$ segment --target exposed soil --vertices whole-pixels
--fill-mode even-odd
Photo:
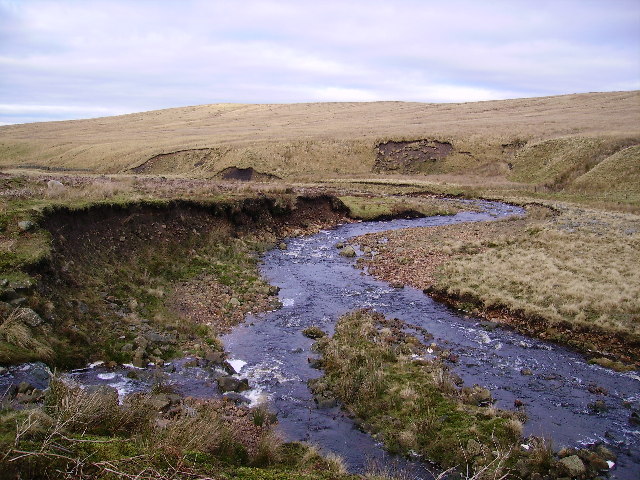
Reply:
[[[451,143],[425,139],[425,140],[395,142],[391,141],[379,144],[376,149],[376,159],[374,167],[374,172],[382,172],[417,173],[424,170],[423,166],[442,160],[453,152],[453,147]]]
[[[279,179],[281,178],[272,174],[258,172],[251,167],[245,168],[240,168],[233,166],[235,167],[229,167],[224,169],[218,173],[219,177],[225,180],[252,181],[265,181]]]
[[[183,164],[190,165],[192,170],[210,166],[223,156],[225,152],[219,149],[213,148],[201,148],[197,149],[188,149],[155,155],[139,165],[130,169],[131,173],[146,174],[171,171],[173,165]]]
[[[38,290],[42,310],[47,301],[54,312],[49,316],[57,331],[70,338],[71,345],[82,349],[94,343],[104,344],[123,336],[140,321],[145,309],[117,285],[107,279],[99,282],[106,291],[97,291],[93,284],[113,269],[128,265],[136,265],[141,255],[148,255],[149,248],[171,255],[196,255],[193,249],[212,236],[223,242],[231,238],[241,239],[247,236],[272,242],[281,237],[315,232],[324,227],[347,221],[347,208],[331,196],[311,197],[254,198],[217,203],[201,203],[186,201],[174,201],[161,204],[139,203],[128,206],[95,206],[82,211],[61,209],[47,216],[41,225],[51,233],[52,253],[48,262],[35,268],[34,275],[40,278]],[[231,288],[215,281],[211,276],[196,276],[186,281],[177,280],[162,296],[167,296],[166,302],[184,321],[210,324],[218,334],[241,321],[245,313],[259,311],[272,307],[274,299],[268,288],[260,287],[232,301]],[[63,360],[66,365],[87,361],[79,351],[73,359]],[[153,278],[153,270],[164,266],[149,264],[149,276]],[[153,327],[161,330],[164,325],[156,323]]]

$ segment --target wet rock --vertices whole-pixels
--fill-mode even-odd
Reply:
[[[611,451],[610,449],[605,446],[601,444],[595,447],[594,450],[598,455],[606,461],[615,461],[617,458],[616,454]]]
[[[406,286],[401,282],[393,282],[389,284],[391,285],[390,286],[395,289],[402,289]]]
[[[216,379],[219,388],[223,393],[228,392],[234,392],[239,393],[250,389],[247,378],[240,380],[230,376],[224,376]]]
[[[135,367],[142,368],[146,366],[148,362],[147,362],[142,354],[136,353],[132,359],[132,363]]]
[[[631,425],[640,426],[640,413],[635,411],[630,414],[629,420],[628,420]]]
[[[36,327],[44,323],[44,320],[33,310],[30,308],[22,307],[16,309],[15,313],[22,322],[31,327]]]
[[[525,404],[522,400],[518,399],[515,399],[514,402],[514,407],[517,408],[521,408],[525,406]]]
[[[522,368],[524,369],[521,369],[520,373],[525,376],[529,376],[533,375],[533,371],[531,369],[527,368]]]
[[[279,249],[282,250],[287,250],[287,244],[285,242],[281,242],[278,246]]]
[[[582,475],[586,472],[586,468],[582,460],[576,455],[573,455],[560,459],[557,463],[558,470],[561,475],[566,475],[572,478],[574,478]]]
[[[25,232],[31,230],[35,227],[35,223],[27,220],[28,221],[22,221],[18,222],[18,227],[21,231]]]
[[[4,367],[0,367],[0,375],[4,375],[4,374],[8,373],[8,369]]]
[[[341,249],[341,250],[339,254],[344,257],[351,258],[349,257],[354,257],[356,256],[356,252],[354,248],[352,246],[348,245]]]
[[[234,375],[238,373],[231,364],[227,361],[223,361],[221,365],[225,372],[230,375]]]
[[[133,344],[129,343],[127,343],[122,346],[121,351],[125,353],[132,352],[133,350]]]
[[[335,244],[335,247],[338,249],[343,249],[345,246],[344,242],[339,242]]]
[[[484,321],[480,323],[480,326],[484,329],[488,331],[492,331],[496,329],[500,325],[496,322],[488,321]]]

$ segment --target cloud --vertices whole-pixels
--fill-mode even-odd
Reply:
[[[369,0],[312,2],[287,0],[275,1],[186,0],[182,1],[63,0],[0,1],[0,104],[25,106],[23,118],[56,119],[214,102],[274,103],[279,102],[393,100],[450,102],[634,88],[640,83],[640,4],[634,1],[601,2],[576,0],[557,2],[498,1],[494,2],[400,0],[396,2]],[[13,123],[18,114],[0,111],[0,122]]]

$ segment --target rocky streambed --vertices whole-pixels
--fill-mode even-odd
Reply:
[[[489,388],[499,408],[524,408],[528,417],[524,432],[552,439],[554,448],[576,448],[600,442],[618,454],[609,478],[636,479],[640,473],[640,429],[633,415],[640,402],[640,378],[635,372],[619,373],[586,363],[580,355],[558,346],[526,337],[473,318],[467,318],[411,288],[396,288],[375,279],[354,268],[354,259],[339,254],[336,244],[365,233],[417,226],[431,226],[468,221],[486,221],[523,213],[520,208],[493,202],[474,202],[482,211],[445,217],[348,224],[310,236],[289,239],[280,247],[265,254],[261,271],[270,283],[280,288],[281,309],[257,316],[250,316],[223,339],[228,358],[186,358],[155,368],[96,365],[67,373],[67,377],[86,385],[107,385],[117,389],[120,394],[166,386],[178,394],[203,398],[224,395],[232,401],[254,405],[266,401],[277,415],[281,431],[287,439],[308,441],[343,456],[352,471],[364,471],[372,464],[410,469],[417,478],[430,478],[428,465],[390,457],[376,440],[359,429],[334,401],[317,404],[306,382],[322,374],[313,367],[315,355],[311,350],[312,340],[303,335],[302,330],[315,324],[330,334],[339,316],[356,308],[370,308],[427,330],[433,335],[433,348],[446,349],[455,360],[450,368],[469,385],[479,384]],[[46,385],[41,364],[11,368],[0,375],[0,388],[6,390],[23,382],[21,394],[36,397]],[[157,392],[159,402],[167,409],[175,399]],[[33,378],[34,369],[41,378]]]

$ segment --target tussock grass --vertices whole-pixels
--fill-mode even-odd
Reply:
[[[320,339],[315,346],[323,355],[324,377],[310,381],[311,388],[318,395],[335,395],[356,416],[363,427],[381,439],[390,451],[401,453],[415,452],[446,467],[462,467],[472,473],[488,468],[486,473],[502,475],[506,466],[503,461],[521,440],[521,424],[516,421],[516,413],[476,406],[473,394],[479,387],[467,391],[457,388],[445,365],[438,360],[415,360],[415,356],[426,352],[426,347],[412,335],[403,332],[404,326],[400,320],[388,320],[372,310],[359,310],[345,315],[338,321],[333,337]]]
[[[101,389],[90,391],[54,377],[43,405],[20,411],[6,410],[0,414],[0,466],[6,478],[56,479],[60,478],[89,479],[135,478],[174,479],[225,477],[239,475],[243,478],[350,479],[335,457],[323,457],[313,449],[300,444],[284,444],[270,426],[258,427],[250,423],[248,415],[220,402],[207,402],[184,406],[182,412],[172,416],[161,416],[149,405],[150,397],[143,394],[130,394],[121,405],[115,391]]]
[[[422,197],[411,198],[407,197],[388,196],[384,197],[380,196],[343,196],[338,198],[350,209],[350,217],[363,220],[375,220],[387,218],[393,218],[401,216],[419,216],[452,215],[464,208],[462,205],[457,205],[452,202],[444,202],[436,198]]]

